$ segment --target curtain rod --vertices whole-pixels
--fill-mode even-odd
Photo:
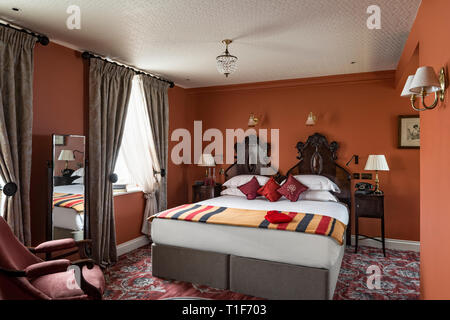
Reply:
[[[174,82],[171,81],[152,74],[129,65],[125,64],[121,62],[117,62],[98,55],[92,53],[87,51],[86,51],[82,53],[82,57],[85,59],[94,58],[104,61],[129,69],[133,71],[137,74],[140,74],[145,75],[160,81],[166,82],[170,84],[170,88],[174,88]]]
[[[37,38],[38,39],[37,42],[44,46],[47,46],[49,43],[49,39],[47,36],[39,34],[36,33],[28,30],[20,26],[16,25],[11,25],[10,23],[3,19],[0,20],[5,21],[5,23],[0,22],[0,25],[7,28],[13,29],[17,31],[22,32]]]

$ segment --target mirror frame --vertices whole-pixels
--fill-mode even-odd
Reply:
[[[46,230],[46,241],[55,240],[53,237],[54,230],[53,229],[53,197],[54,185],[55,151],[55,136],[63,136],[64,140],[68,137],[77,137],[84,138],[85,145],[84,154],[84,174],[83,178],[84,188],[84,222],[83,239],[88,239],[90,235],[89,225],[88,198],[88,163],[86,145],[87,147],[87,140],[86,136],[82,135],[74,134],[59,134],[53,133],[51,137],[52,149],[52,159],[47,162],[47,169],[48,191],[47,213]]]

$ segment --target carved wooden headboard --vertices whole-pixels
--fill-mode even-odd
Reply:
[[[298,142],[296,146],[298,153],[297,159],[300,161],[293,167],[287,171],[286,176],[290,174],[294,175],[305,174],[313,174],[325,176],[336,183],[342,192],[334,194],[339,200],[340,202],[345,203],[348,207],[350,215],[351,209],[351,174],[344,168],[336,163],[337,157],[337,151],[339,147],[338,143],[334,141],[328,144],[328,140],[322,134],[316,133],[308,137],[306,143],[302,142]],[[349,223],[347,227],[347,244],[349,244],[351,233],[351,227],[350,223],[351,219],[349,219]]]
[[[251,163],[250,158],[250,153],[253,147],[258,146],[266,149],[269,157],[270,155],[270,144],[268,143],[260,142],[259,137],[253,136],[252,138],[248,136],[240,143],[235,143],[234,147],[235,155],[235,159],[234,163],[225,170],[225,178],[229,179],[235,176],[248,174],[255,175],[262,175],[261,170],[263,168],[270,168],[270,163],[266,163],[259,158],[259,156],[255,157],[254,163]],[[237,153],[239,147],[242,147],[245,152],[245,157],[238,164]],[[284,178],[277,172],[269,176],[274,176],[275,179],[280,182]]]
[[[294,175],[303,174],[313,174],[325,176],[335,182],[341,190],[341,193],[335,195],[344,203],[351,200],[351,177],[350,173],[336,162],[337,158],[337,151],[339,147],[338,143],[334,141],[329,144],[325,136],[318,133],[316,133],[308,137],[306,143],[302,142],[298,142],[296,146],[298,153],[297,159],[299,159],[299,162],[287,172],[286,177],[290,174]]]

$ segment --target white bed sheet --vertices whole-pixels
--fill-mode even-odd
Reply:
[[[55,193],[59,193],[78,194],[84,194],[84,185],[82,184],[73,184],[69,185],[55,186],[53,192]]]
[[[245,257],[305,266],[329,269],[335,264],[345,247],[340,245],[332,237],[297,232],[211,224],[165,219],[154,219],[151,226],[151,235],[154,243],[236,255]],[[222,196],[200,202],[200,204],[247,209],[277,210],[320,214],[336,218],[347,225],[348,219],[348,210],[344,204],[334,202],[306,201],[291,202],[287,200],[272,203],[262,199],[248,200],[242,197],[232,196]]]
[[[84,215],[79,213],[75,210],[71,208],[57,207],[53,207],[53,226],[70,230],[79,231],[84,229]],[[75,184],[71,185],[55,186],[54,189],[54,193],[82,194],[84,194],[84,185],[80,184]]]

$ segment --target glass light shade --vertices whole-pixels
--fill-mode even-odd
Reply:
[[[72,150],[62,150],[58,158],[58,160],[70,161],[74,161],[75,159],[74,154]]]
[[[369,157],[366,163],[364,171],[365,170],[370,170],[385,171],[389,171],[389,168],[386,159],[384,155],[369,155]]]
[[[226,77],[237,70],[237,62],[238,58],[235,56],[231,55],[227,52],[225,52],[225,53],[221,55],[216,57],[217,66],[217,70],[221,73],[225,74]]]
[[[255,127],[258,123],[258,119],[256,118],[255,117],[253,114],[251,114],[248,121],[248,127]]]
[[[412,93],[420,94],[422,91],[422,89],[425,89],[427,93],[435,92],[441,89],[439,81],[435,72],[433,68],[429,66],[425,66],[417,69],[416,73],[409,89]]]
[[[316,123],[316,117],[312,114],[314,113],[310,112],[307,119],[305,124],[309,126],[315,125]]]
[[[202,154],[197,164],[198,166],[207,167],[213,167],[216,165],[215,162],[214,157],[210,154]]]
[[[413,92],[411,92],[410,89],[412,83],[414,79],[414,75],[410,75],[407,80],[404,87],[402,92],[401,95],[403,97],[408,96],[410,96],[415,93]]]

